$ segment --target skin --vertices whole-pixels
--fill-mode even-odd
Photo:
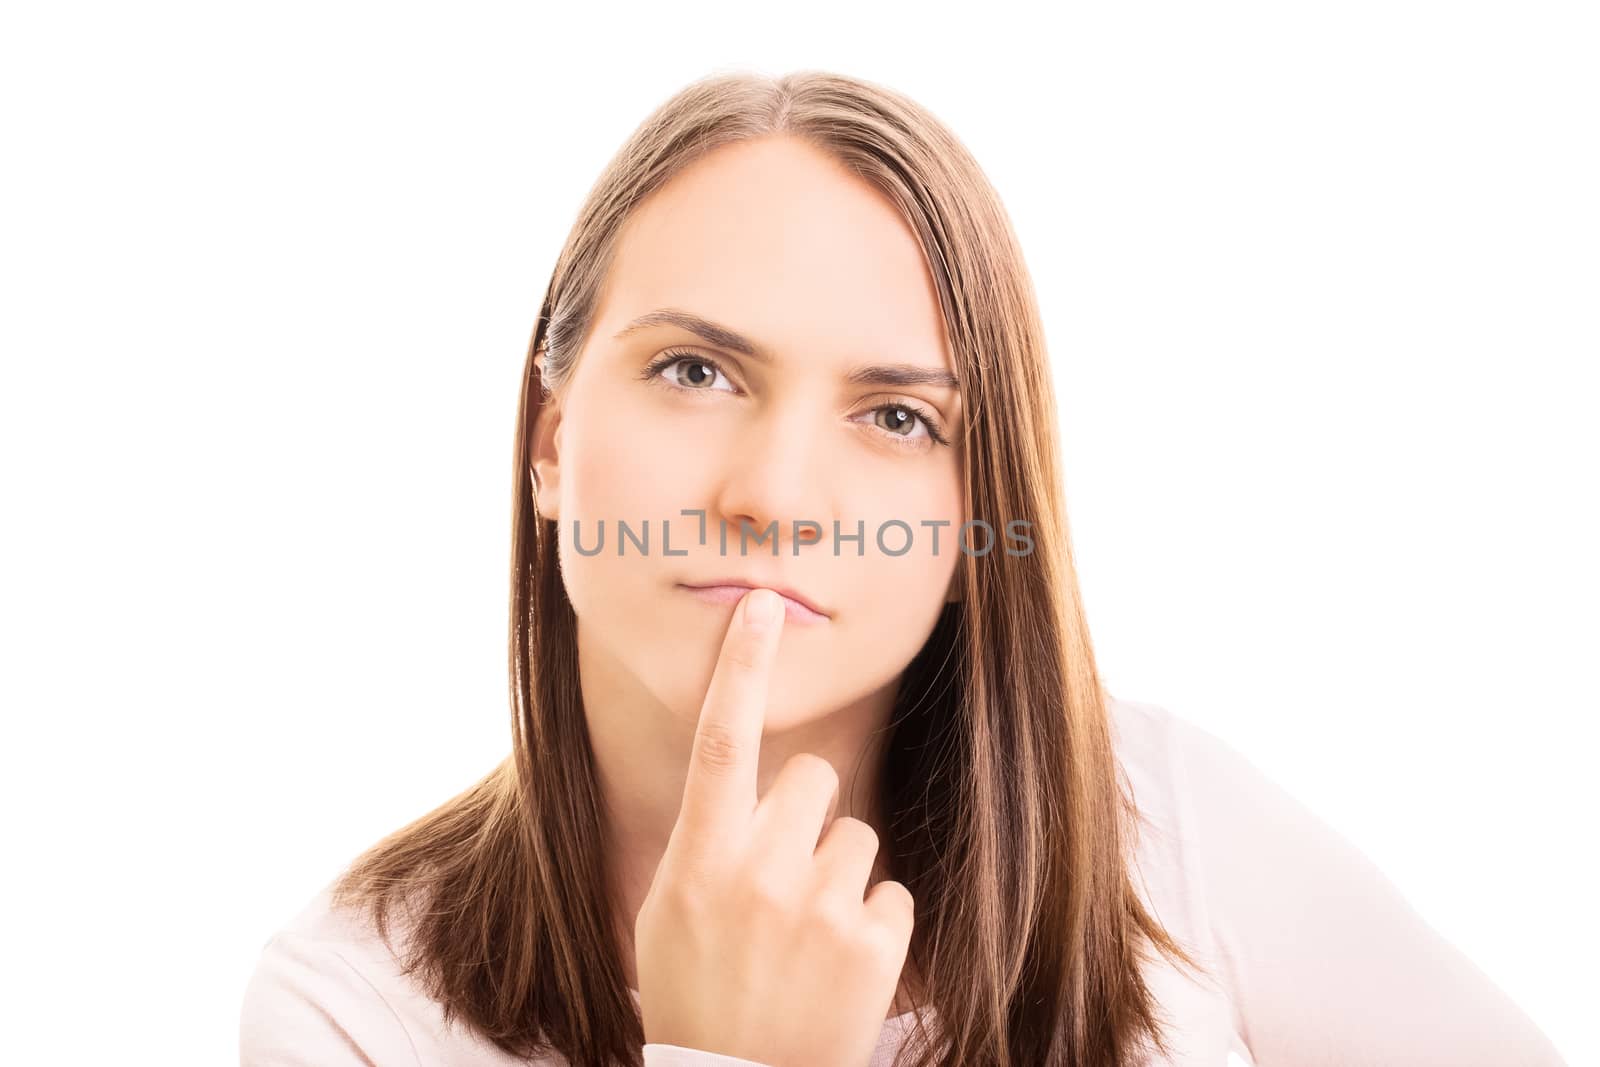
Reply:
[[[914,923],[914,899],[901,883],[884,879],[862,894],[878,850],[878,836],[865,822],[845,816],[826,821],[836,799],[837,775],[822,758],[805,753],[788,761],[768,791],[757,800],[755,782],[764,718],[784,617],[781,600],[769,589],[752,589],[729,627],[698,725],[679,817],[637,921],[637,955],[645,1041],[716,1052],[776,1067],[816,1067],[864,1063],[871,1057],[882,1029],[882,1014],[900,979]],[[774,1012],[773,1004],[796,1005],[800,1010]]]
[[[562,577],[577,617],[580,685],[604,798],[620,929],[628,940],[680,817],[697,729],[736,603],[709,604],[680,585],[733,576],[796,589],[827,613],[821,621],[787,619],[773,653],[753,778],[756,797],[764,798],[787,763],[803,753],[820,757],[837,775],[827,817],[856,819],[884,834],[874,805],[885,728],[901,673],[925,643],[946,601],[957,598],[957,532],[963,520],[960,395],[937,385],[851,384],[845,376],[865,364],[902,364],[955,373],[933,284],[915,237],[889,200],[817,149],[789,137],[719,147],[644,200],[626,226],[596,317],[570,379],[544,405],[532,431],[539,512],[558,521]],[[679,309],[734,329],[771,354],[769,363],[713,343],[676,324],[618,334],[636,317],[663,308]],[[904,556],[884,555],[874,539],[880,524],[894,518],[911,525],[915,538]],[[617,520],[638,531],[650,519],[650,552],[617,554]],[[778,521],[776,558],[770,540],[739,553],[739,521],[761,530]],[[571,543],[576,519],[585,548],[592,548],[605,519],[605,551],[584,557]],[[646,365],[670,349],[688,357],[642,380]],[[864,522],[864,547],[831,539],[835,519],[846,534]],[[820,541],[793,538],[795,519],[822,525]],[[699,521],[681,509],[704,509],[708,537],[699,545]],[[916,413],[925,412],[949,445],[937,443]],[[661,545],[662,520],[671,519],[671,556]],[[729,525],[728,551],[718,549],[718,522]],[[903,530],[884,534],[891,550],[906,543]],[[943,521],[936,553],[926,521]],[[637,988],[638,970],[628,951],[629,983]],[[904,1009],[904,986],[888,1013]]]

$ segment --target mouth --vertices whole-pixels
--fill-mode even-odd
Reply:
[[[751,589],[758,586],[732,580],[700,584],[679,583],[678,588],[707,603],[720,604],[735,604]],[[830,616],[795,591],[769,586],[760,586],[778,592],[785,604],[785,623],[815,624],[828,621]]]

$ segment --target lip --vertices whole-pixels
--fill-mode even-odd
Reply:
[[[723,604],[737,603],[751,588],[768,588],[778,593],[784,599],[786,611],[785,621],[792,623],[818,623],[827,621],[831,616],[796,591],[785,587],[769,585],[758,585],[739,579],[725,579],[699,583],[678,583],[680,588],[707,602]]]

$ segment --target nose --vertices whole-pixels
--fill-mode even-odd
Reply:
[[[734,556],[740,552],[740,530],[746,527],[744,551],[749,554],[772,554],[775,539],[779,556],[797,554],[808,546],[823,543],[837,517],[834,505],[835,460],[828,435],[817,432],[817,425],[799,403],[773,406],[753,416],[736,437],[725,461],[725,472],[719,484],[716,503],[717,514],[727,525],[727,553]],[[815,530],[802,524],[815,523]]]

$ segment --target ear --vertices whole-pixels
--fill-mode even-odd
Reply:
[[[533,421],[530,446],[530,473],[533,479],[536,508],[541,518],[559,521],[560,494],[559,435],[562,414],[560,396],[552,392],[546,392]]]

